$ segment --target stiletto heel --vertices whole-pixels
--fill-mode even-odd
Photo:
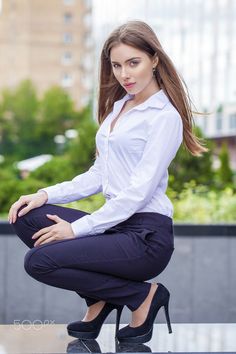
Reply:
[[[99,334],[102,326],[104,322],[107,317],[112,311],[112,310],[117,309],[116,326],[116,332],[118,331],[119,323],[122,311],[124,306],[122,305],[116,305],[108,303],[106,303],[96,318],[91,321],[78,321],[68,324],[67,329],[68,334],[74,337],[81,339],[96,339]]]
[[[172,333],[171,322],[170,323],[169,311],[169,307],[168,309],[169,303],[169,298],[167,302],[164,306],[165,315],[166,319],[169,333]]]
[[[119,329],[120,320],[122,311],[123,310],[123,306],[119,307],[117,309],[116,322],[116,326],[115,333],[116,335]]]
[[[160,308],[164,306],[165,312],[169,333],[173,333],[172,332],[169,315],[168,306],[169,302],[170,294],[167,288],[159,282],[156,292],[154,294],[148,313],[147,317],[143,324],[137,327],[130,327],[129,325],[124,327],[118,331],[116,337],[120,342],[125,343],[144,343],[148,341],[152,338],[153,328],[155,319]]]

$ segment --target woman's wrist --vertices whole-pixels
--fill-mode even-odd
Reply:
[[[48,195],[46,191],[42,190],[41,190],[37,192],[37,194],[41,194],[44,195],[45,199],[45,204],[48,200]]]

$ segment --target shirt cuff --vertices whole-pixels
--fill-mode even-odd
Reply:
[[[89,223],[87,219],[87,216],[85,216],[71,223],[71,225],[73,232],[76,238],[77,237],[88,235],[95,234],[97,233],[93,232],[93,229]]]
[[[47,193],[48,197],[48,199],[46,203],[44,204],[52,204],[56,203],[55,198],[53,198],[54,193],[53,192],[53,187],[55,186],[50,186],[52,187],[46,187],[38,190],[37,192],[43,191]]]

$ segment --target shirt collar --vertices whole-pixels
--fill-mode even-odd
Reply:
[[[144,110],[149,107],[161,109],[169,102],[169,100],[168,96],[164,93],[163,89],[160,89],[160,90],[152,95],[146,100],[142,103],[132,108],[132,109],[139,110]],[[132,99],[133,95],[127,93],[123,98],[119,100],[114,103],[114,108],[113,112],[114,112],[118,111],[127,100]]]

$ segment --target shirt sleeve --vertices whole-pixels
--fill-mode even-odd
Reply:
[[[67,203],[84,198],[91,195],[96,194],[102,191],[102,180],[100,162],[100,158],[98,155],[95,161],[88,171],[75,177],[70,181],[66,181],[55,185],[40,189],[37,191],[42,191],[42,190],[46,192],[48,196],[47,204],[51,203],[55,203],[62,204]]]
[[[102,233],[107,229],[127,219],[141,208],[145,206],[147,202],[151,199],[163,176],[171,162],[175,156],[181,144],[183,135],[183,127],[182,120],[178,112],[173,111],[160,114],[149,127],[148,138],[143,153],[142,157],[134,169],[127,184],[127,187],[120,191],[117,196],[109,200],[98,210],[75,221],[71,224],[74,234],[77,236],[89,235]]]

